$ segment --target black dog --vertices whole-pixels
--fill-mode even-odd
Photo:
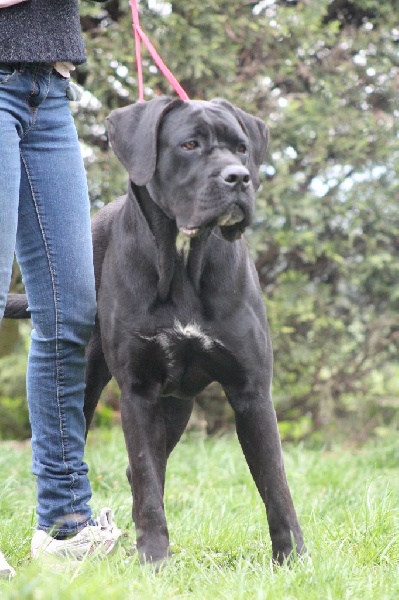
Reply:
[[[184,431],[192,410],[194,397],[212,381],[220,382],[235,412],[237,434],[253,477],[266,508],[274,559],[281,564],[293,550],[303,552],[303,540],[286,479],[276,418],[270,394],[272,374],[272,352],[262,295],[254,265],[241,234],[252,219],[254,208],[254,190],[259,186],[258,171],[267,147],[267,129],[263,122],[221,100],[184,102],[164,97],[113,111],[108,119],[111,146],[130,175],[129,194],[104,207],[93,219],[94,258],[98,291],[98,322],[88,349],[88,358],[85,415],[89,426],[102,389],[113,375],[120,386],[122,422],[129,458],[128,476],[133,496],[133,514],[137,535],[137,546],[142,562],[158,563],[169,555],[169,539],[163,501],[167,459]],[[20,307],[15,297],[10,297],[5,316],[17,317]],[[180,244],[182,236],[189,244]]]

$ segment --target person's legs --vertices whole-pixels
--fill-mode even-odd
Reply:
[[[6,88],[17,75],[14,68],[4,65],[0,65],[0,197],[0,323],[3,316],[6,299],[10,283],[17,227],[20,177],[19,139],[18,132],[18,122],[10,109],[9,94]],[[4,556],[0,551],[0,577],[11,578],[15,573],[14,569],[7,562]]]
[[[91,511],[88,504],[91,494],[86,465],[83,459],[85,440],[85,420],[83,415],[85,347],[90,337],[95,315],[95,294],[88,194],[85,174],[76,132],[66,97],[67,82],[49,69],[36,67],[26,71],[32,82],[30,101],[31,122],[21,139],[21,174],[19,215],[16,252],[26,289],[34,327],[28,365],[27,388],[30,418],[32,429],[33,471],[37,477],[38,515],[38,528],[59,536],[67,536],[76,533],[91,521]]]
[[[0,172],[0,323],[3,316],[6,299],[9,288],[14,254],[18,215],[20,176],[19,138],[18,131],[19,123],[11,110],[10,99],[8,91],[13,81],[18,75],[13,67],[5,65],[0,65],[0,161],[1,165]]]
[[[110,509],[103,509],[98,520],[93,522],[88,502],[91,494],[86,465],[83,460],[85,437],[85,422],[83,413],[85,346],[91,334],[95,312],[95,294],[87,185],[76,132],[66,98],[67,83],[49,68],[23,66],[18,70],[0,64],[0,319],[3,314],[10,278],[16,237],[16,249],[31,309],[33,326],[27,381],[29,410],[32,429],[33,470],[37,476],[38,502],[38,529],[32,539],[32,556],[48,553],[82,558],[94,552],[110,553],[121,533],[113,523]],[[0,576],[12,577],[15,572],[0,552]],[[57,535],[60,539],[55,539],[46,532]]]

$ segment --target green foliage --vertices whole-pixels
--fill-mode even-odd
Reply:
[[[30,323],[26,323],[20,327],[19,336],[14,342],[14,351],[5,355],[0,358],[0,439],[25,439],[30,437],[30,429],[27,404],[26,399],[26,377],[27,355],[29,341],[30,327]],[[1,334],[2,348],[5,339],[9,323],[5,322],[2,325]]]
[[[269,181],[265,182],[253,238],[260,276],[267,296],[276,356],[275,397],[287,406],[287,418],[297,419],[308,409],[315,427],[328,422],[356,398],[358,403],[371,398],[370,376],[398,358],[398,250],[399,215],[397,210],[399,151],[395,113],[397,109],[397,46],[399,33],[394,26],[393,11],[373,3],[330,3],[326,14],[326,3],[299,3],[285,23],[275,65],[280,65],[269,86],[278,99],[271,115],[272,145],[268,167]],[[339,4],[352,14],[333,15],[332,7]],[[277,30],[282,12],[276,10]]]
[[[19,340],[19,329],[17,321],[6,320],[0,324],[1,331],[0,354],[0,358],[9,354],[13,352],[16,347]]]

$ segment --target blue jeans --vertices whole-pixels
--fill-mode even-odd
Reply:
[[[27,393],[32,434],[33,472],[37,478],[37,503],[38,527],[62,536],[74,534],[91,521],[91,511],[88,503],[91,497],[88,469],[83,459],[85,442],[85,421],[83,413],[85,358],[85,347],[91,335],[96,309],[89,204],[86,177],[76,131],[66,96],[68,81],[55,72],[50,65],[0,65],[0,321],[3,315],[15,249],[25,286],[32,317],[33,328],[27,375]]]

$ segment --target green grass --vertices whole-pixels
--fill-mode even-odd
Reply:
[[[190,434],[179,444],[169,462],[165,500],[174,559],[158,574],[140,566],[133,549],[135,537],[130,515],[131,497],[125,477],[126,455],[121,432],[117,429],[108,432],[95,432],[90,435],[87,453],[93,488],[93,508],[96,513],[105,504],[113,507],[118,525],[128,532],[118,551],[108,559],[65,565],[59,571],[51,565],[29,561],[29,545],[35,522],[34,481],[30,474],[30,446],[4,443],[0,447],[0,546],[17,570],[17,577],[11,582],[0,582],[0,599],[64,600],[155,599],[267,599],[280,600],[371,599],[386,600],[399,598],[399,445],[394,437],[360,447],[355,446],[337,447],[328,451],[290,446],[285,448],[287,472],[296,507],[311,556],[291,566],[273,569],[270,562],[271,547],[264,511],[235,437],[231,436],[206,440]]]

